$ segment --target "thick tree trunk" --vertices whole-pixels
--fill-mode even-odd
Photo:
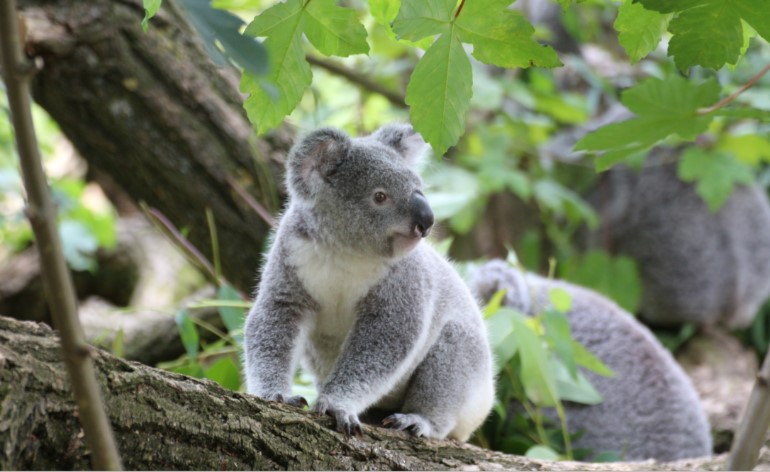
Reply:
[[[177,470],[227,470],[240,469],[273,470],[297,469],[312,470],[368,469],[389,470],[499,469],[536,470],[719,470],[724,464],[724,457],[664,464],[650,462],[605,464],[549,463],[496,453],[452,441],[421,440],[378,427],[364,426],[364,437],[347,439],[330,429],[331,420],[287,406],[264,402],[254,397],[226,390],[213,383],[163,371],[117,358],[95,349],[93,356],[110,418],[126,469]],[[45,325],[0,317],[0,470],[48,469],[55,470],[89,469],[90,464],[63,366],[57,336]]]
[[[217,69],[203,50],[200,40],[172,1],[166,1],[146,34],[139,28],[143,12],[141,0],[71,0],[57,1],[20,0],[26,33],[25,50],[42,65],[33,82],[33,98],[48,111],[90,165],[112,177],[134,198],[160,210],[179,228],[189,228],[189,240],[210,258],[212,253],[204,209],[213,209],[218,231],[223,272],[228,279],[246,293],[253,289],[261,252],[269,227],[233,188],[233,179],[274,212],[278,206],[274,185],[280,178],[282,156],[290,145],[290,133],[281,130],[264,139],[256,139],[241,107],[242,99],[237,90],[237,73],[230,69]]]

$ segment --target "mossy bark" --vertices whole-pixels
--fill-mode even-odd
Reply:
[[[58,1],[22,0],[20,15],[26,32],[24,47],[40,66],[32,82],[34,100],[48,111],[90,166],[111,176],[132,198],[157,208],[179,228],[188,228],[190,241],[211,260],[212,251],[204,209],[212,208],[218,231],[223,272],[229,280],[246,293],[253,289],[269,226],[235,191],[230,181],[235,181],[271,212],[278,209],[275,187],[280,180],[283,157],[291,142],[291,133],[285,128],[257,140],[243,110],[237,71],[217,68],[204,51],[201,42],[173,1],[166,1],[146,34],[139,25],[144,13],[141,0],[66,0]]]
[[[421,440],[375,426],[364,426],[364,437],[346,439],[331,429],[331,420],[288,406],[265,402],[252,396],[226,390],[214,383],[163,371],[117,358],[94,348],[93,356],[107,410],[126,469],[183,470],[338,470],[342,469],[399,470],[491,469],[544,470],[719,470],[724,464],[724,458],[661,464],[651,462],[603,464],[551,463],[496,453],[453,441]],[[51,470],[90,469],[89,453],[85,446],[60,353],[58,337],[46,325],[0,317],[0,470],[46,469]]]

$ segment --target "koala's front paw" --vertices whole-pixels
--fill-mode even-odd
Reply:
[[[348,437],[352,435],[362,437],[362,430],[360,422],[356,413],[352,411],[347,410],[343,407],[336,405],[326,395],[320,395],[312,408],[313,411],[321,415],[327,414],[335,418],[337,431]]]
[[[420,415],[416,414],[403,414],[397,413],[389,416],[382,420],[382,424],[387,427],[403,431],[407,431],[415,436],[422,437],[430,437],[433,430],[431,423],[426,419]]]
[[[276,402],[288,404],[296,407],[303,408],[308,406],[308,402],[304,397],[296,395],[297,396],[285,396],[281,394],[271,394],[265,396],[265,399]]]

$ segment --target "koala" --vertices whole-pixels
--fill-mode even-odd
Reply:
[[[548,305],[548,292],[557,287],[565,290],[572,296],[572,307],[566,315],[574,338],[605,363],[614,373],[613,377],[604,377],[587,371],[583,372],[605,400],[598,405],[587,405],[565,402],[567,422],[571,434],[582,430],[584,434],[573,442],[573,447],[590,449],[596,453],[613,451],[626,460],[647,460],[669,461],[711,455],[712,445],[709,423],[700,405],[698,396],[689,379],[667,350],[663,348],[648,329],[611,301],[595,292],[566,282],[548,279],[513,268],[501,260],[494,260],[471,271],[469,283],[472,291],[483,300],[488,300],[499,290],[506,289],[503,304],[530,315]]]
[[[770,205],[765,191],[757,185],[737,186],[724,205],[715,213],[710,211],[691,183],[682,182],[678,177],[676,160],[680,150],[657,147],[648,158],[646,166],[639,173],[624,167],[616,167],[604,175],[591,199],[603,218],[594,238],[613,251],[630,256],[637,261],[643,286],[640,314],[649,324],[670,325],[692,322],[703,325],[722,324],[730,328],[744,327],[750,324],[761,305],[770,295]]]
[[[464,440],[484,421],[494,402],[494,385],[490,347],[478,304],[454,268],[422,239],[428,235],[434,223],[433,213],[422,191],[422,181],[413,169],[427,146],[408,124],[385,126],[368,137],[352,138],[337,129],[323,128],[309,134],[292,148],[287,159],[288,203],[275,234],[254,303],[246,319],[244,359],[248,393],[267,399],[297,405],[307,404],[303,398],[291,394],[291,380],[298,364],[315,376],[318,398],[311,410],[334,417],[339,433],[361,435],[360,414],[371,408],[393,412],[382,421],[384,425],[420,436]]]

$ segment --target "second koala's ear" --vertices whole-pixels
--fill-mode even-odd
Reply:
[[[334,128],[321,128],[307,135],[293,147],[289,154],[287,162],[287,185],[290,191],[302,197],[308,198],[313,196],[318,192],[325,181],[336,168],[340,161],[346,157],[351,145],[351,139],[346,133]]]
[[[413,167],[422,160],[429,150],[429,145],[425,143],[421,135],[414,130],[411,125],[405,124],[394,124],[382,127],[373,133],[371,137],[395,149],[404,159],[408,166]]]

